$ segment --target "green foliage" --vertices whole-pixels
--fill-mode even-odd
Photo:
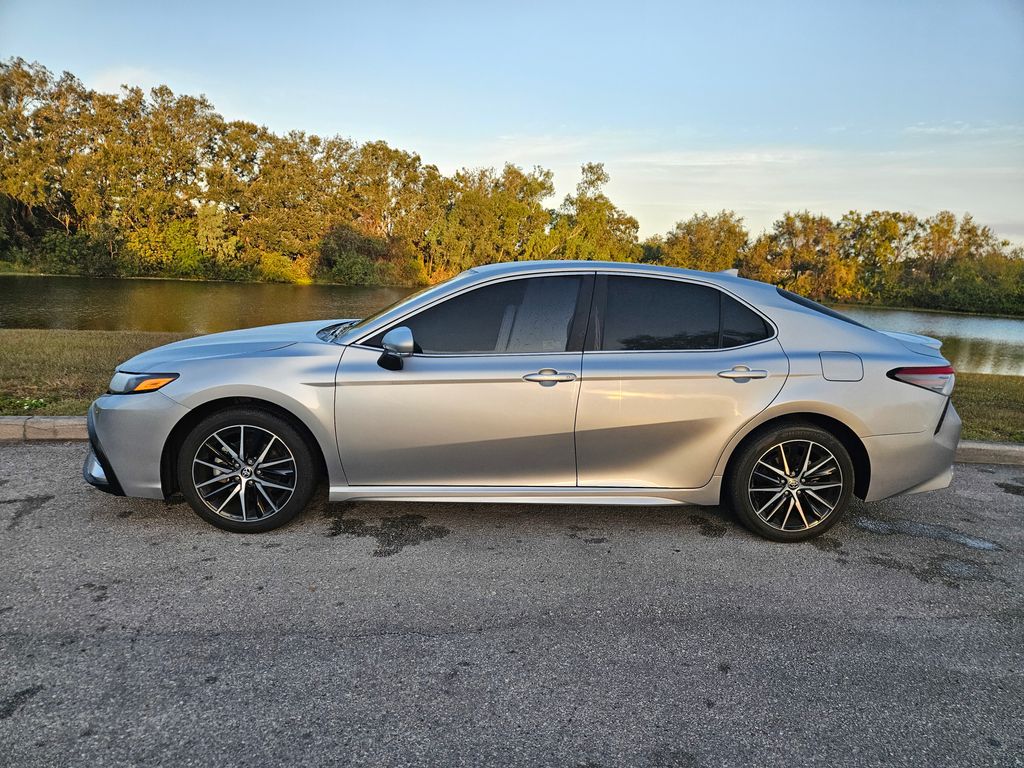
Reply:
[[[12,414],[33,413],[47,406],[51,402],[48,398],[17,396],[8,395],[5,393],[0,393],[0,413],[5,414]]]
[[[786,213],[782,219],[776,222],[771,232],[758,239],[758,247],[753,249],[746,259],[741,258],[741,274],[757,275],[758,279],[772,278],[768,282],[776,282],[796,292],[818,300],[852,301],[860,297],[857,282],[857,263],[841,247],[840,232],[827,217],[802,212],[796,214]]]
[[[298,282],[302,279],[297,272],[295,263],[280,253],[262,252],[255,273],[256,279],[267,282]]]
[[[369,285],[378,284],[378,263],[386,259],[388,250],[387,242],[382,238],[363,234],[350,225],[337,227],[329,232],[321,241],[320,260],[320,274],[328,277],[331,281],[346,285]]]
[[[48,230],[41,233],[36,239],[28,241],[23,245],[11,248],[5,254],[19,270],[53,274],[72,274],[92,276],[109,276],[123,273],[116,255],[116,234],[107,230],[100,230],[94,234],[82,232],[66,233],[60,230]]]
[[[895,211],[850,212],[837,221],[808,212],[786,213],[769,231],[753,239],[735,212],[700,213],[678,223],[668,234],[639,241],[637,220],[616,206],[604,191],[611,179],[601,163],[584,164],[577,188],[554,209],[546,206],[554,191],[551,172],[542,168],[463,169],[448,177],[416,155],[376,141],[359,145],[340,137],[324,138],[295,131],[280,136],[248,122],[224,120],[205,98],[174,94],[167,86],[102,94],[90,90],[69,73],[56,77],[43,66],[15,58],[0,64],[0,263],[6,269],[89,275],[157,275],[183,278],[304,282],[315,279],[355,285],[413,285],[435,282],[482,263],[551,258],[647,262],[711,271],[737,267],[746,276],[783,285],[813,298],[994,313],[1024,314],[1024,254],[966,216],[943,212],[927,219]]]
[[[321,275],[326,275],[332,282],[348,285],[393,285],[412,286],[426,283],[426,273],[417,251],[401,238],[396,237],[388,238],[366,235],[350,225],[336,227],[322,239],[319,266]]]
[[[718,271],[734,268],[747,246],[749,237],[739,217],[732,211],[722,211],[716,215],[698,214],[686,221],[678,222],[675,227],[665,238],[661,247],[661,263],[706,271]]]
[[[550,258],[590,260],[638,261],[644,253],[638,242],[638,221],[617,208],[602,191],[610,178],[601,163],[588,163],[583,166],[581,179],[574,195],[567,196],[561,208],[554,213],[548,239],[550,247],[544,255]]]

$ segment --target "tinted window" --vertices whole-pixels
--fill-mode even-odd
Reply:
[[[607,280],[607,295],[603,327],[597,348],[605,350],[666,350],[713,349],[719,345],[719,302],[721,293],[710,287],[669,280],[610,276]]]
[[[506,353],[559,352],[566,351],[582,278],[565,276],[534,278],[505,281],[473,290],[454,297],[401,322],[412,330],[418,350],[427,353]],[[383,333],[368,341],[370,345],[379,346]]]
[[[841,321],[849,323],[859,327],[870,329],[869,327],[837,311],[822,305],[812,300],[782,288],[777,288],[777,292],[785,298],[799,305]]]
[[[723,294],[721,299],[722,303],[722,324],[721,347],[733,347],[756,342],[771,337],[771,331],[763,318],[744,305],[732,298]]]

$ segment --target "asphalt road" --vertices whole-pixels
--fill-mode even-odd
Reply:
[[[420,765],[424,766],[1017,765],[1024,763],[1022,653],[1024,646],[1024,467],[960,466],[951,490],[856,507],[845,522],[811,545],[777,545],[749,536],[719,509],[373,504],[321,505],[284,530],[258,536],[225,535],[197,519],[185,505],[112,498],[84,487],[79,474],[84,446],[77,444],[0,445],[0,763],[15,765]]]

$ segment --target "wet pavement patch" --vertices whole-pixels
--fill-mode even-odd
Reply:
[[[103,584],[97,584],[90,582],[82,584],[80,588],[90,594],[93,602],[102,602],[108,599],[108,586]]]
[[[910,520],[900,520],[886,521],[865,517],[858,517],[852,521],[855,526],[863,530],[882,535],[894,535],[898,534],[921,538],[925,538],[953,543],[977,550],[995,551],[1002,549],[998,544],[984,539],[968,535],[950,527],[934,524],[922,523]]]
[[[450,533],[450,529],[440,526],[427,526],[423,524],[426,519],[423,515],[408,514],[395,517],[382,518],[380,525],[372,525],[363,520],[345,517],[346,509],[335,512],[329,510],[326,514],[331,520],[331,526],[327,536],[371,537],[377,540],[377,549],[371,554],[375,557],[388,557],[399,553],[406,547],[445,537]]]
[[[0,500],[0,505],[17,505],[14,509],[13,515],[6,529],[11,530],[17,526],[21,519],[30,513],[36,511],[42,506],[54,498],[54,495],[41,495],[7,500]]]
[[[820,551],[829,553],[842,551],[843,546],[842,542],[837,539],[823,536],[809,540],[811,545]]]
[[[1024,497],[1024,484],[996,482],[996,486],[1000,488],[1004,492],[1010,494]]]
[[[723,522],[711,519],[698,514],[690,514],[687,521],[690,525],[699,527],[699,532],[701,536],[712,538],[719,538],[724,537],[729,527]]]
[[[844,566],[849,563],[849,552],[844,548],[844,544],[841,540],[828,536],[820,536],[809,540],[811,546],[823,553],[836,555],[835,562]]]
[[[947,555],[937,555],[929,558],[923,566],[915,565],[889,556],[870,556],[866,558],[867,562],[889,569],[909,573],[923,583],[942,582],[945,586],[955,589],[960,589],[960,583],[965,581],[984,582],[992,582],[997,580],[990,572],[985,564],[970,560],[952,557]]]
[[[31,687],[18,691],[3,699],[0,699],[0,720],[4,720],[9,718],[22,706],[31,698],[43,690],[43,686],[36,685]]]
[[[588,528],[574,525],[567,526],[571,532],[568,534],[570,538],[576,539],[588,544],[599,544],[606,543],[610,540],[606,537],[594,536],[596,537],[586,537],[582,535],[582,532],[589,530]]]

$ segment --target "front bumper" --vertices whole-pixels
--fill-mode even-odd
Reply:
[[[89,450],[83,466],[83,476],[86,482],[99,490],[116,495],[123,496],[124,492],[111,466],[100,448],[94,425],[93,411],[91,407],[87,416],[87,424],[89,439]]]
[[[160,392],[143,394],[117,395],[103,395],[91,405],[87,419],[90,441],[90,454],[86,457],[83,473],[86,482],[104,491],[120,495],[159,499],[164,497],[161,479],[161,463],[163,448],[172,429],[189,410]]]

